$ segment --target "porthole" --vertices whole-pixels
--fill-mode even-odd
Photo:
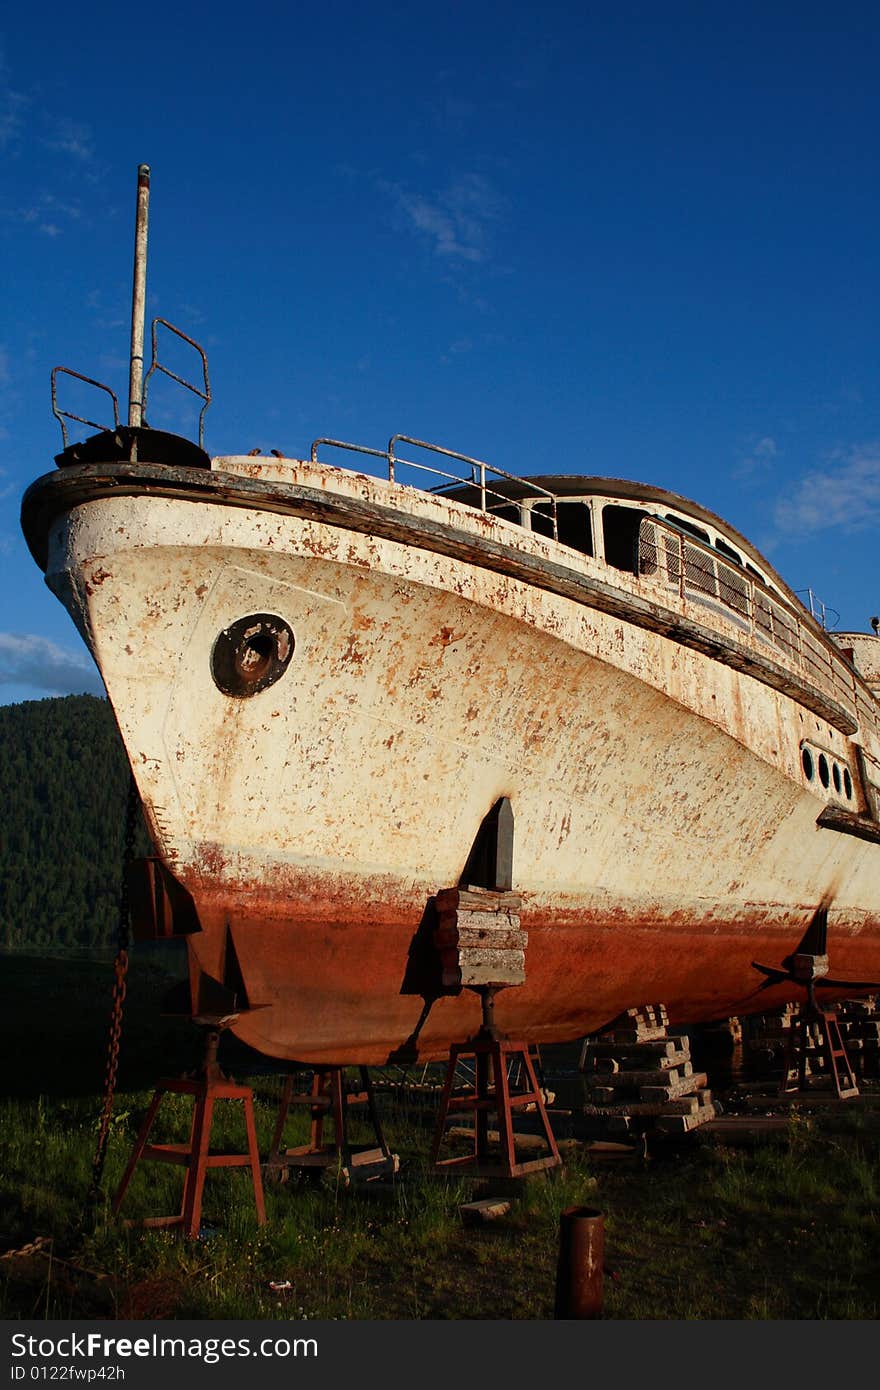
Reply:
[[[845,768],[843,774],[844,793],[847,800],[852,800],[853,792],[852,780],[849,770]]]
[[[812,781],[814,777],[814,764],[811,752],[806,746],[802,750],[802,765],[805,777],[808,781]]]
[[[830,782],[830,778],[828,762],[824,753],[820,753],[818,761],[819,778],[823,787],[828,789]]]
[[[294,650],[295,641],[292,629],[283,619],[275,615],[259,613],[239,619],[221,632],[215,641],[211,656],[211,672],[215,683],[222,693],[237,698],[248,698],[269,687],[284,675]]]
[[[832,765],[832,776],[835,792],[839,795],[842,789],[842,781],[840,768],[836,762]]]

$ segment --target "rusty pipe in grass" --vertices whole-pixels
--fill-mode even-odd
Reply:
[[[598,1319],[602,1317],[604,1273],[604,1218],[602,1212],[586,1207],[571,1207],[560,1213],[559,1251],[556,1281],[555,1319]]]

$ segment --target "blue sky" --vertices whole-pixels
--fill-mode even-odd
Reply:
[[[51,1],[0,23],[0,703],[100,687],[70,619],[48,591],[19,534],[19,498],[30,480],[52,469],[61,436],[49,406],[50,368],[63,363],[126,393],[133,208],[137,163],[152,165],[149,314],[166,317],[206,345],[215,400],[205,422],[212,454],[275,448],[297,456],[322,434],[382,447],[395,430],[434,440],[519,473],[597,472],[662,484],[714,508],[758,544],[795,589],[812,588],[848,628],[864,628],[880,606],[875,563],[880,505],[879,262],[880,6],[868,3],[591,3],[273,4],[63,8]],[[157,386],[151,423],[188,430],[193,413]]]

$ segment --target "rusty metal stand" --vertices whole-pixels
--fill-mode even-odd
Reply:
[[[216,1061],[220,1030],[212,1029],[207,1032],[205,1060],[199,1076],[159,1080],[126,1169],[113,1200],[112,1211],[117,1214],[138,1163],[143,1159],[179,1165],[186,1169],[181,1209],[177,1215],[148,1218],[126,1224],[152,1228],[182,1227],[186,1237],[196,1238],[199,1233],[203,1192],[207,1170],[211,1168],[250,1166],[258,1223],[265,1224],[265,1207],[254,1120],[252,1088],[227,1080]],[[149,1135],[163,1098],[168,1093],[192,1096],[195,1101],[189,1143],[148,1144]],[[248,1151],[245,1155],[211,1152],[209,1146],[215,1102],[226,1099],[243,1101]]]
[[[812,996],[808,1004],[802,1005],[791,1021],[782,1076],[778,1092],[780,1096],[809,1092],[806,1073],[808,1057],[810,1027],[815,1025],[817,1046],[815,1052],[823,1059],[839,1100],[845,1100],[860,1094],[855,1074],[844,1044],[836,1012],[820,1009]]]
[[[311,1088],[308,1093],[294,1093],[294,1073],[287,1073],[283,1087],[266,1169],[283,1180],[290,1168],[319,1171],[338,1166],[346,1181],[366,1180],[397,1171],[399,1166],[397,1155],[391,1153],[383,1135],[368,1067],[359,1067],[361,1090],[355,1091],[348,1086],[343,1066],[327,1066],[314,1071]],[[284,1130],[291,1106],[309,1108],[311,1121],[309,1143],[291,1148],[282,1148]],[[351,1107],[365,1106],[374,1137],[372,1144],[353,1145],[349,1136],[348,1115]],[[333,1137],[325,1143],[324,1124],[329,1119],[333,1124]]]
[[[481,998],[482,1022],[477,1034],[464,1043],[452,1046],[431,1154],[431,1163],[437,1172],[455,1171],[481,1178],[519,1178],[529,1173],[560,1166],[561,1158],[546,1113],[529,1046],[526,1042],[513,1041],[500,1034],[494,1023],[494,998],[497,986],[475,987]],[[514,1110],[533,1105],[548,1152],[544,1157],[517,1162],[513,1124]],[[460,1157],[440,1158],[447,1123],[453,1115],[465,1113],[473,1117],[473,1151]],[[474,1059],[474,1083],[463,1090],[455,1090],[456,1074],[460,1061],[470,1056]],[[489,1115],[494,1112],[498,1118],[498,1151],[494,1159],[490,1148]],[[525,1078],[524,1086],[516,1087],[511,1076],[518,1072]]]

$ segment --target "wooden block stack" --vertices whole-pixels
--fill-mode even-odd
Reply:
[[[731,1050],[736,1046],[741,1044],[743,1040],[743,1030],[741,1020],[737,1017],[731,1017],[725,1020],[694,1026],[701,1036],[707,1043],[728,1046]]]
[[[716,1117],[705,1073],[694,1073],[688,1036],[669,1033],[666,1011],[662,1004],[627,1010],[606,1032],[585,1041],[581,1063],[589,1098],[583,1110],[600,1132],[610,1135],[641,1134],[651,1131],[670,1133],[684,1133]]]
[[[770,1075],[776,1073],[784,1063],[792,1018],[798,1006],[787,1004],[780,1008],[762,1015],[747,1018],[744,1042],[744,1054],[750,1072],[757,1075]]]
[[[525,982],[525,952],[528,934],[522,929],[519,913],[522,900],[518,894],[473,888],[463,889],[455,888],[440,891],[436,897],[438,923],[434,935],[434,943],[440,954],[442,967],[442,983],[445,988],[516,986]]]
[[[880,1076],[880,1012],[876,997],[871,997],[863,1000],[851,1000],[835,1006],[842,1035],[849,1059],[856,1074],[861,1078],[872,1079]]]
[[[750,1070],[761,1076],[776,1076],[784,1066],[792,1022],[798,1013],[799,1005],[790,1003],[767,1014],[748,1019],[748,1037],[747,1042]],[[805,1076],[823,1076],[827,1074],[826,1062],[820,1043],[819,1025],[810,1023],[807,1028]]]

